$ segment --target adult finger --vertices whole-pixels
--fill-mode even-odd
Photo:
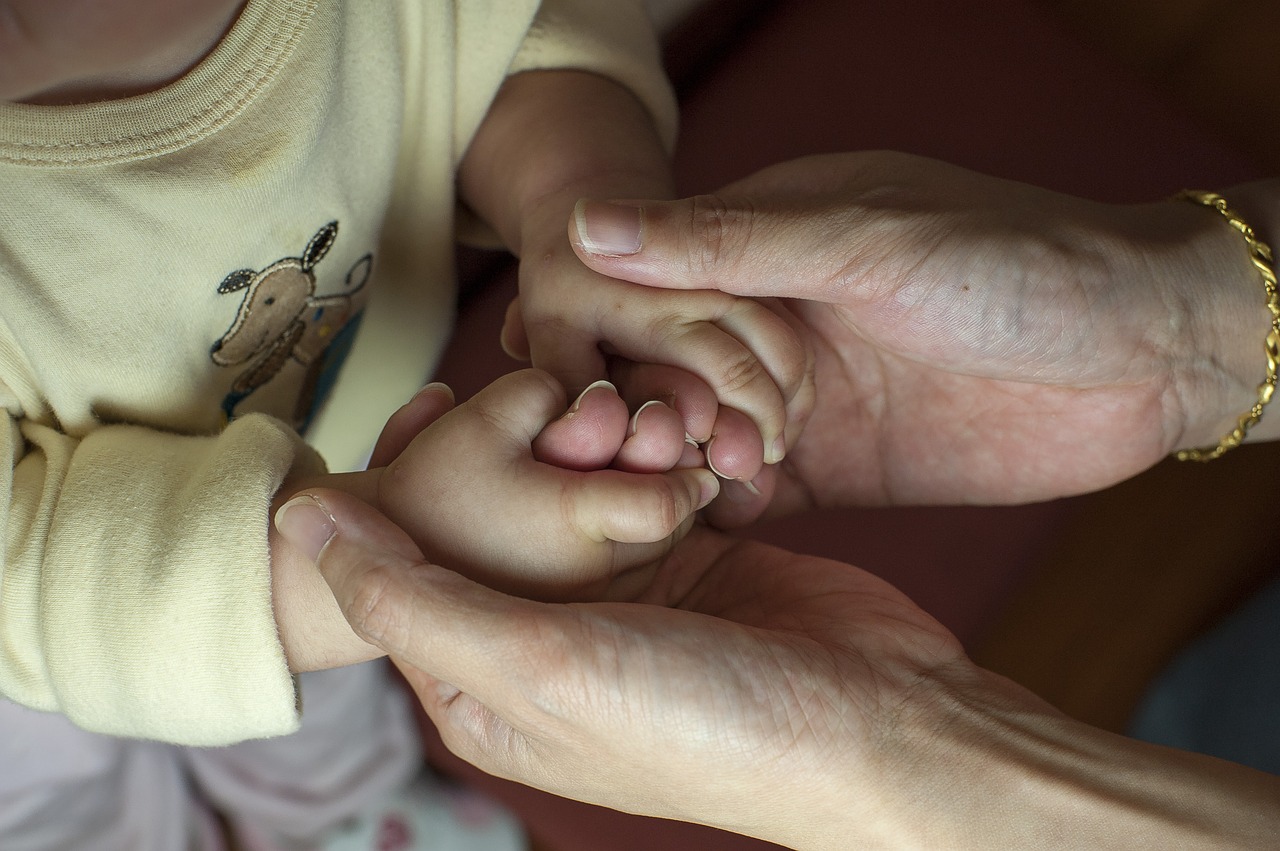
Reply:
[[[626,405],[610,382],[602,380],[589,385],[562,416],[546,425],[534,439],[532,445],[533,456],[536,460],[567,469],[589,471],[607,468],[613,461],[625,439],[628,426],[628,413]]]
[[[749,415],[765,438],[768,449],[781,446],[792,402],[806,387],[806,342],[786,320],[755,300],[736,298],[714,291],[688,292],[673,301],[671,294],[647,287],[625,286],[618,297],[626,307],[611,302],[605,307],[590,302],[568,305],[556,315],[544,317],[538,329],[526,315],[526,328],[543,342],[534,344],[534,363],[556,376],[570,388],[583,386],[604,374],[606,366],[599,341],[606,341],[608,353],[635,361],[667,364],[695,374],[714,390],[720,403],[736,408]]]
[[[721,483],[720,495],[702,511],[701,516],[709,525],[721,529],[734,529],[743,527],[761,518],[770,507],[778,484],[779,468],[775,465],[763,467],[750,481],[727,480]]]
[[[764,454],[763,440],[755,424],[745,414],[730,407],[721,407],[709,387],[697,376],[679,368],[653,364],[638,364],[619,359],[610,364],[610,374],[618,379],[621,392],[629,404],[635,407],[644,399],[657,399],[665,401],[681,415],[690,438],[706,453],[715,448],[714,457],[707,455],[712,470],[727,480],[751,481],[759,472]],[[788,424],[788,436],[795,430]]]
[[[885,228],[873,204],[862,203],[859,178],[870,172],[875,160],[845,155],[803,158],[766,169],[715,193],[671,201],[608,201],[585,199],[579,202],[568,224],[569,239],[584,264],[602,274],[651,286],[684,289],[716,289],[737,295],[794,297],[836,302],[879,258],[876,248]]]
[[[678,413],[672,408],[659,401],[651,400],[640,406],[628,423],[627,436],[611,465],[616,469],[629,472],[663,472],[679,466],[692,466],[687,464],[681,464],[687,450],[697,446],[687,441],[683,423]]]
[[[281,509],[275,522],[283,535],[316,563],[355,633],[371,644],[487,702],[511,700],[502,689],[504,659],[517,658],[527,651],[520,630],[514,626],[534,603],[503,595],[443,568],[429,564],[408,535],[380,512],[352,495],[337,490],[317,488],[300,492]]]
[[[723,479],[748,483],[762,470],[763,444],[760,434],[752,427],[750,422],[740,411],[722,406],[718,413],[712,436],[702,448],[709,468]]]
[[[574,747],[584,735],[570,714],[555,709],[567,695],[566,682],[579,682],[584,666],[590,666],[594,647],[572,609],[510,597],[427,562],[410,538],[377,510],[347,493],[315,488],[297,495],[281,512],[293,512],[288,523],[277,523],[287,538],[311,557],[328,583],[355,634],[389,654],[408,679],[451,751],[487,772],[544,788],[559,758],[571,760],[574,752],[598,753],[599,749]],[[551,751],[529,759],[529,730],[548,739]]]
[[[695,442],[701,444],[709,440],[714,430],[719,403],[713,390],[700,377],[689,371],[665,364],[639,363],[623,358],[611,358],[608,366],[609,374],[617,386],[620,394],[630,409],[636,410],[650,400],[660,401],[676,411],[683,423],[687,435]]]

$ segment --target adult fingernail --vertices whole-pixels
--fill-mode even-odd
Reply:
[[[651,400],[640,406],[630,420],[628,425],[627,436],[630,437],[635,435],[637,431],[640,415],[647,409],[656,405],[662,405],[662,402],[655,400]]]
[[[675,466],[678,469],[693,469],[705,467],[705,458],[699,446],[696,443],[692,445],[685,445],[682,450],[681,456]]]
[[[616,395],[617,389],[611,382],[602,379],[594,382],[583,390],[578,396],[573,403],[566,414],[568,416],[578,412],[584,399],[589,393],[602,388],[607,388]]]
[[[726,499],[731,503],[744,505],[754,503],[760,495],[759,489],[751,482],[730,480],[724,483],[722,491]]]
[[[717,468],[712,457],[712,452],[717,436],[713,434],[703,448],[703,453],[706,460],[707,467],[717,476],[722,479],[730,480],[734,478],[722,472]]]
[[[613,204],[583,199],[575,205],[574,218],[579,240],[584,250],[592,254],[611,256],[626,256],[635,254],[640,250],[642,242],[642,209],[633,205]]]
[[[274,523],[281,535],[313,561],[317,561],[324,548],[336,533],[336,521],[317,499],[309,495],[300,495],[286,502],[276,513]]]

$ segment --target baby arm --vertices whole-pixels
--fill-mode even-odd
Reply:
[[[653,296],[643,289],[593,273],[578,261],[564,230],[580,197],[615,198],[673,191],[667,158],[648,112],[630,92],[610,79],[582,72],[537,71],[519,74],[507,80],[464,160],[459,177],[463,197],[521,258],[520,296],[504,330],[504,345],[514,355],[527,357],[575,391],[607,374],[618,379],[627,398],[637,396],[629,382],[644,384],[643,396],[664,398],[663,388],[690,387],[688,379],[664,380],[675,368],[695,378],[710,406],[689,398],[674,399],[689,434],[701,442],[717,437],[711,457],[718,471],[731,478],[752,478],[762,461],[775,462],[784,453],[787,425],[799,422],[809,401],[806,349],[783,318],[758,302],[711,292]],[[607,358],[657,367],[620,377]]]

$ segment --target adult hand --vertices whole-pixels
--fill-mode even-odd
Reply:
[[[804,436],[778,471],[768,469],[757,483],[766,492],[779,471],[777,509],[858,503],[1018,503],[1086,491],[1115,483],[1154,464],[1175,448],[1215,443],[1254,401],[1265,363],[1261,349],[1269,321],[1259,280],[1242,239],[1215,213],[1182,201],[1123,206],[1095,203],[901,154],[863,153],[806,158],[766,169],[712,195],[672,202],[586,202],[568,228],[580,258],[598,272],[659,288],[713,288],[740,295],[782,296],[813,339],[818,400]],[[621,254],[592,253],[590,233],[598,227],[614,235],[630,227],[637,250]],[[717,504],[721,522],[749,520],[763,503],[735,504]]]
[[[1236,766],[1125,740],[1073,723],[1017,686],[972,665],[947,631],[893,588],[857,568],[728,537],[701,527],[659,566],[652,583],[628,602],[555,605],[508,597],[427,562],[402,530],[347,493],[312,490],[323,509],[324,538],[299,533],[357,633],[393,656],[451,750],[485,770],[565,796],[632,812],[699,822],[806,850],[863,847],[1039,847],[1059,841],[1095,848],[1265,846],[1280,826],[1277,779]]]

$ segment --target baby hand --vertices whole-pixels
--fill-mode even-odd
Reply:
[[[706,452],[715,470],[726,478],[751,480],[764,464],[781,460],[813,403],[811,360],[806,342],[790,325],[784,315],[762,302],[709,290],[684,292],[660,291],[605,277],[584,267],[561,234],[541,251],[526,251],[521,267],[521,296],[509,311],[503,334],[503,347],[516,357],[528,358],[574,390],[606,375],[615,380],[626,400],[664,398],[681,414],[687,434],[699,443],[715,442]],[[571,238],[578,238],[571,222]]]
[[[544,598],[569,599],[596,594],[618,574],[654,561],[689,529],[695,512],[718,494],[718,482],[707,470],[691,469],[633,473],[604,466],[631,457],[635,469],[664,470],[682,453],[683,435],[676,415],[658,405],[629,420],[625,404],[608,384],[591,387],[566,415],[564,390],[549,375],[535,369],[504,375],[472,398],[432,422],[382,471],[377,495],[382,511],[410,534],[430,559],[506,591]]]

